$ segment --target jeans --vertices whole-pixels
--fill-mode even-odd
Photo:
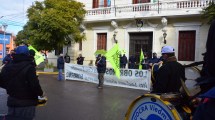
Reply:
[[[34,106],[30,106],[26,107],[8,107],[8,115],[6,115],[6,120],[33,120],[33,119],[35,116],[36,107]]]
[[[63,73],[63,69],[58,69],[58,78],[59,82],[60,80],[64,80]]]

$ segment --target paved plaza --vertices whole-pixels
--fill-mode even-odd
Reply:
[[[45,106],[41,107],[37,107],[37,111],[35,120],[123,120],[126,112],[131,102],[136,98],[141,95],[147,91],[132,89],[118,87],[106,86],[102,89],[96,89],[97,85],[92,83],[73,81],[57,81],[57,75],[53,75],[40,74],[39,77],[41,85],[45,93],[48,97],[48,102]],[[4,114],[7,112],[6,107],[6,98],[7,96],[4,90],[0,89],[0,114]]]

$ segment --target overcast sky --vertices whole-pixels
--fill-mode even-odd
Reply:
[[[0,5],[0,26],[2,26],[4,24],[8,25],[7,29],[6,27],[6,32],[13,33],[16,35],[18,32],[18,31],[22,30],[22,29],[26,22],[27,21],[26,14],[27,9],[35,2],[33,1],[44,1],[42,0],[3,0],[2,1]]]

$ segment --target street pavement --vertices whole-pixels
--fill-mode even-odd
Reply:
[[[106,86],[102,89],[97,89],[97,85],[93,83],[82,82],[78,81],[57,81],[57,75],[53,74],[40,74],[39,77],[41,85],[44,91],[46,96],[48,97],[48,101],[46,105],[41,107],[37,107],[36,117],[35,120],[123,120],[126,112],[130,104],[134,99],[143,94],[147,91],[125,88],[109,86]],[[6,108],[5,103],[6,105],[6,100],[7,94],[0,88],[0,114],[5,114]]]

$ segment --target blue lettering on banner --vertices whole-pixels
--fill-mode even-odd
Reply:
[[[136,107],[136,108],[132,114],[132,119],[130,120],[173,120],[173,119],[170,114],[170,113],[167,112],[162,106],[157,103],[153,102],[146,102],[144,103],[143,103]]]
[[[86,75],[84,79],[88,81],[97,82],[98,81],[97,77],[96,79],[92,77],[88,77]]]
[[[80,71],[84,71],[84,67],[82,66],[71,66],[70,68],[74,70]]]
[[[115,73],[114,69],[106,69],[106,70],[105,74],[110,75],[115,75]]]
[[[131,77],[132,75],[132,70],[120,70],[120,76],[127,76]]]
[[[84,67],[84,72],[93,73],[97,73],[97,70],[92,68],[93,67]]]
[[[131,83],[128,81],[118,81],[118,84],[132,87],[137,87],[137,84],[135,83]]]
[[[148,71],[141,71],[135,70],[135,77],[145,77],[146,78],[148,74]]]
[[[143,88],[147,88],[147,84],[145,83],[141,83],[143,84],[139,84],[139,87]]]
[[[117,81],[115,80],[108,79],[106,80],[105,81],[105,82],[115,84],[117,84]]]
[[[71,72],[67,72],[66,75],[66,77],[70,78],[74,78],[83,79],[83,74],[80,74]]]

